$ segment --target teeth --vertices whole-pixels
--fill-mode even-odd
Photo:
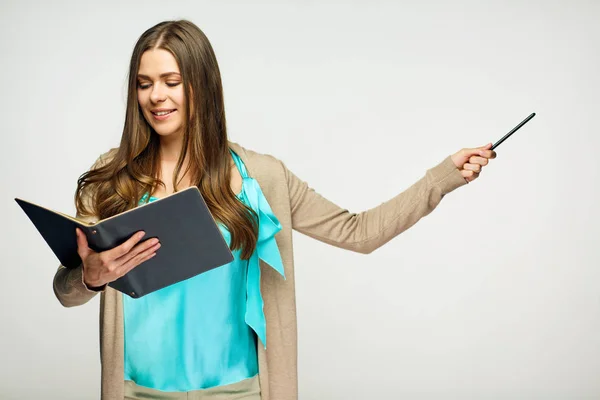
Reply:
[[[155,115],[160,116],[166,115],[172,112],[173,111],[159,111],[161,112],[156,112]]]

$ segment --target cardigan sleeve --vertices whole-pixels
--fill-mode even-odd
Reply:
[[[80,264],[78,267],[69,269],[62,265],[59,266],[53,280],[53,288],[55,295],[61,304],[65,307],[70,307],[82,305],[86,303],[99,293],[105,289],[106,285],[100,290],[93,290],[84,283],[83,276],[83,264]],[[97,159],[90,169],[95,169],[106,163],[106,153]],[[75,217],[87,222],[98,221],[98,217],[94,216],[90,216],[82,217],[78,211]],[[91,206],[92,197],[89,193],[84,192],[82,201]],[[73,235],[77,234],[73,231]]]
[[[358,213],[353,213],[340,207],[318,194],[303,181],[286,168],[287,182],[289,192],[292,217],[292,228],[308,236],[334,246],[366,254],[372,252],[412,226],[422,218],[430,213],[441,201],[444,195],[467,183],[449,155],[440,163],[426,172],[425,176],[401,193],[391,199],[372,209]]]

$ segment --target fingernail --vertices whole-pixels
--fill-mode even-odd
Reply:
[[[140,231],[138,234],[138,238],[143,238],[145,236],[145,232],[144,231]]]
[[[151,245],[155,245],[159,242],[157,238],[153,238],[155,239],[151,239],[150,243]]]

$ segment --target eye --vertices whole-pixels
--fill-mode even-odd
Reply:
[[[175,87],[179,85],[182,82],[167,82],[167,86],[171,87]]]
[[[143,84],[138,82],[138,88],[141,89],[146,89],[150,87],[151,85],[152,84],[145,83]]]

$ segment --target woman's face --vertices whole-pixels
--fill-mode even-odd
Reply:
[[[146,120],[160,136],[176,137],[183,134],[186,110],[184,96],[184,91],[179,68],[175,59],[170,52],[162,49],[153,49],[142,53],[137,79],[137,92],[139,105]]]

